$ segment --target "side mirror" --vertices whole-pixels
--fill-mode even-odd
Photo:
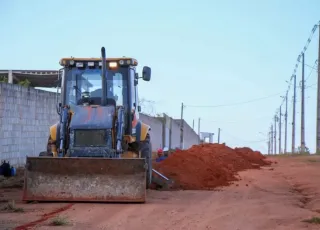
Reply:
[[[139,74],[137,73],[135,73],[134,82],[134,86],[137,86],[138,84]]]
[[[139,114],[141,111],[141,106],[139,104],[138,109]]]
[[[142,75],[142,79],[145,81],[150,81],[151,77],[151,68],[147,66],[144,66],[143,68]]]
[[[61,115],[61,108],[62,104],[61,103],[57,103],[56,106],[56,111],[58,115]]]
[[[58,78],[58,79],[54,81],[54,86],[57,87],[61,87],[62,82],[62,78]]]

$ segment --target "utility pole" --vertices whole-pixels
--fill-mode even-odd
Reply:
[[[285,118],[285,138],[284,142],[285,140],[284,148],[284,152],[286,155],[287,151],[287,117],[288,113],[287,115],[288,100],[288,90],[285,97],[285,116],[284,114]]]
[[[270,143],[271,139],[270,141],[271,137],[270,139],[270,133],[271,133],[269,130],[268,135],[268,140],[267,144],[268,150],[268,154],[269,156],[271,152]]]
[[[198,131],[199,141],[199,145],[201,141],[200,136],[200,116],[198,119]]]
[[[319,153],[320,151],[320,21],[318,27],[319,32],[319,36],[318,53],[318,78],[317,95],[317,119],[316,138],[316,153]]]
[[[294,90],[293,97],[293,113],[292,130],[292,146],[291,153],[294,154],[295,152],[295,126],[296,116],[295,118],[296,112],[296,75],[292,76],[294,77],[294,83],[293,92]]]
[[[270,142],[271,150],[271,154],[275,153],[274,152],[273,145],[273,126],[271,123],[271,131],[270,136],[270,140],[271,144]]]
[[[220,128],[218,128],[218,144],[220,144]]]
[[[277,115],[275,115],[274,118],[274,154],[276,154],[277,150],[277,136],[276,129]]]
[[[279,118],[279,154],[281,154],[281,134],[282,136],[281,129],[281,124],[282,126],[281,121],[281,115],[282,117],[281,111],[281,107],[280,105]]]
[[[304,153],[305,151],[305,94],[304,96],[305,88],[304,90],[305,86],[304,69],[305,61],[304,52],[302,52],[302,76],[301,93],[301,152]]]
[[[192,128],[194,131],[195,120],[193,118],[193,123]]]
[[[181,151],[183,149],[184,129],[184,124],[183,115],[184,105],[182,102],[181,107],[181,114],[180,129],[180,147]]]

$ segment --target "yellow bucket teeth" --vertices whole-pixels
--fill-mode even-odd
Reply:
[[[145,202],[146,198],[146,163],[144,158],[121,159],[95,158],[63,158],[41,157],[27,157],[26,162],[25,179],[23,197],[23,201],[61,201],[116,202]]]

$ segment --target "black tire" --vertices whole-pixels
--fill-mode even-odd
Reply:
[[[146,139],[140,143],[140,147],[141,155],[142,158],[146,158],[147,165],[148,165],[146,173],[147,173],[146,178],[146,188],[148,189],[150,186],[152,182],[152,150],[151,139],[149,134],[147,134]]]
[[[46,151],[41,152],[39,153],[39,157],[53,157],[53,156],[52,152],[51,154]]]
[[[51,152],[51,143],[50,145],[51,140],[51,136],[49,135],[47,143],[47,151],[43,151],[39,153],[39,157],[53,157],[53,154]]]

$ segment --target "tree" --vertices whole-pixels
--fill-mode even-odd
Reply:
[[[155,102],[150,100],[144,99],[146,98],[142,98],[140,99],[139,100],[139,104],[141,107],[141,112],[150,116],[157,116],[157,114],[154,107]]]
[[[0,83],[8,83],[8,78],[4,77],[0,77]]]
[[[300,145],[298,148],[298,153],[303,154],[310,154],[310,151],[308,147],[306,145],[305,148],[305,152],[302,152],[301,147]]]
[[[24,79],[26,80],[22,80],[18,82],[18,85],[20,85],[24,87],[29,87],[31,83],[28,79]],[[6,77],[0,77],[0,83],[8,83],[8,78]]]
[[[24,79],[26,80],[19,81],[18,84],[19,85],[23,86],[24,87],[29,87],[31,83],[28,79]]]

